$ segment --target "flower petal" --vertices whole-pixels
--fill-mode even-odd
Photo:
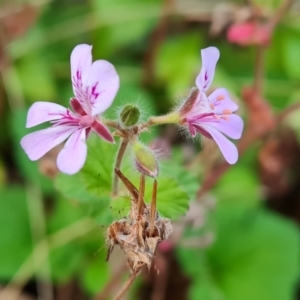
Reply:
[[[92,109],[92,116],[94,116],[105,111],[109,107],[110,107],[119,88],[119,77],[113,65],[107,61],[103,60],[98,60],[93,63],[89,73],[89,76],[85,84],[87,88],[88,92],[88,98],[90,102]]]
[[[214,114],[212,108],[211,108],[209,100],[205,93],[201,92],[200,92],[194,102],[193,106],[190,110],[186,112],[184,116],[188,122],[193,122],[193,120],[196,120],[203,116],[208,114],[210,115]]]
[[[85,129],[80,130],[76,130],[70,137],[65,144],[64,148],[60,152],[57,158],[57,165],[60,171],[67,174],[71,175],[77,173],[83,166],[85,162],[87,154],[87,146],[85,142],[86,138],[86,134]]]
[[[212,127],[226,135],[231,138],[235,139],[239,139],[241,136],[243,130],[244,124],[244,123],[241,117],[235,114],[227,115],[228,119],[228,120],[222,118],[218,119],[215,118],[210,116],[202,118],[199,122],[195,122],[192,124],[196,124],[199,126],[208,125]]]
[[[219,147],[224,157],[229,164],[234,164],[237,162],[238,158],[238,152],[236,146],[221,133],[217,130],[210,126],[205,125],[204,124],[203,129],[207,131],[215,141]]]
[[[193,114],[197,113],[198,114],[203,114],[212,113],[213,111],[211,107],[210,108],[210,103],[208,98],[204,92],[200,92],[199,94],[198,101],[193,111]]]
[[[24,150],[28,156],[30,160],[36,161],[40,158],[53,148],[62,142],[70,136],[76,129],[76,127],[64,126],[54,126],[56,127],[51,127],[47,129],[40,130],[29,134],[23,137],[21,141],[21,145]]]
[[[106,126],[105,126],[100,122],[96,120],[93,124],[92,127],[95,132],[105,140],[109,142],[114,143],[114,139],[112,135],[109,130],[108,130]]]
[[[208,96],[209,101],[214,107],[213,111],[217,114],[223,114],[224,109],[225,110],[229,110],[232,112],[236,111],[238,109],[238,105],[234,102],[231,99],[226,89],[224,88],[221,88],[217,89],[212,93]]]
[[[66,108],[58,104],[49,102],[35,102],[28,110],[26,126],[28,128],[41,124],[48,121],[61,119],[62,118],[62,114],[66,114],[67,110]]]
[[[71,73],[73,89],[74,94],[79,102],[80,102],[82,106],[87,113],[91,112],[90,102],[89,104],[86,91],[84,88],[84,84],[87,80],[92,64],[92,56],[91,52],[92,50],[92,46],[86,44],[82,44],[75,47],[72,51],[70,61],[71,59]]]
[[[213,79],[215,71],[215,67],[220,55],[219,50],[215,47],[209,47],[202,50],[201,51],[202,63],[202,67],[200,72],[196,79],[196,84],[199,89],[204,92],[209,88]]]

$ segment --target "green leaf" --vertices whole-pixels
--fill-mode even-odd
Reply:
[[[277,300],[291,299],[296,282],[299,275],[299,231],[295,225],[279,216],[264,210],[249,211],[242,214],[240,207],[224,206],[218,213],[219,224],[217,234],[218,239],[209,252],[210,259],[214,261],[214,273],[227,274],[220,282],[220,284],[230,299],[272,299]]]
[[[89,139],[88,143],[89,149],[87,161],[81,172],[87,191],[92,194],[97,195],[106,195],[109,197],[112,187],[113,169],[117,147],[118,146],[104,142],[95,135]],[[185,213],[188,207],[189,195],[184,188],[176,178],[177,176],[180,177],[184,172],[176,168],[177,173],[171,173],[166,170],[164,174],[158,177],[158,196],[157,204],[159,212],[165,217],[176,218]],[[139,186],[139,172],[132,172],[132,167],[129,160],[125,158],[121,169],[125,176],[129,176],[129,180],[137,187]],[[117,214],[127,210],[130,206],[130,201],[126,198],[115,199],[111,202],[113,213]],[[146,184],[146,189],[145,196],[146,200],[150,201],[152,193],[152,187],[153,181],[147,177]],[[125,196],[129,194],[124,187],[119,195]],[[175,178],[170,178],[170,174],[172,174]],[[103,154],[103,160],[101,158]]]
[[[0,278],[7,280],[11,279],[22,264],[32,252],[32,239],[31,235],[25,191],[20,186],[9,186],[5,189],[0,191],[0,226],[1,230],[0,241]]]
[[[111,212],[109,207],[110,203],[110,196],[106,193],[100,193],[97,186],[94,188],[96,189],[95,194],[87,190],[81,173],[78,173],[72,176],[61,173],[55,178],[55,186],[66,198],[71,200],[74,204],[78,205],[85,216],[89,216],[93,218],[102,225],[109,224],[112,220]]]
[[[102,195],[110,196],[112,189],[112,180],[114,172],[114,167],[115,157],[118,149],[117,145],[108,143],[99,138],[95,133],[87,140],[88,148],[88,156],[85,164],[81,172],[83,181],[88,192],[92,193],[93,195],[104,196]]]
[[[232,168],[222,176],[213,192],[216,196],[216,198],[223,202],[231,202],[238,203],[242,201],[243,203],[253,207],[259,205],[261,200],[261,193],[260,189],[261,189],[259,181],[255,173],[250,170],[248,166],[238,165]],[[244,192],[247,191],[247,193]]]
[[[79,274],[79,279],[81,283],[84,288],[88,293],[93,294],[99,293],[105,285],[110,279],[109,265],[106,261],[106,252],[104,248],[102,250],[91,256],[89,258],[82,266],[82,270]],[[105,242],[102,240],[103,244]],[[99,244],[101,244],[100,242],[99,240]]]
[[[160,214],[165,217],[175,220],[186,213],[190,199],[188,194],[178,183],[176,179],[172,178],[163,177],[158,180],[157,201],[157,209]],[[119,197],[111,202],[111,206],[114,214],[122,217],[129,211],[130,207],[130,203],[129,198],[123,197]],[[152,190],[153,182],[147,179],[146,183],[145,194],[145,199],[146,203],[150,203],[152,196]],[[137,185],[138,178],[133,182],[137,188],[138,184]]]
[[[185,168],[180,166],[181,164],[181,154],[180,157],[175,157],[173,153],[171,157],[169,160],[165,160],[161,162],[161,167],[160,176],[163,177],[170,177],[170,175],[174,176],[177,180],[182,188],[187,192],[190,198],[190,199],[194,199],[200,183],[199,179],[190,171],[185,169]],[[176,163],[173,162],[176,161]]]
[[[94,195],[90,193],[86,190],[84,181],[80,173],[75,174],[71,176],[66,174],[61,173],[56,177],[55,181],[55,185],[56,187],[66,198],[74,200],[80,202],[87,203],[96,202],[102,200],[100,197],[97,197],[97,191]]]
[[[83,257],[84,253],[79,241],[77,240],[51,251],[50,255],[51,273],[54,280],[59,283],[65,282],[74,276],[78,269],[80,263]],[[80,220],[84,217],[84,213],[80,209],[79,207],[75,205],[64,199],[58,198],[55,202],[52,214],[48,222],[48,230],[50,234],[58,231]]]
[[[26,99],[30,99],[32,102],[43,99],[43,101],[52,100],[57,98],[56,87],[54,82],[54,78],[50,71],[50,67],[42,56],[37,53],[33,55],[27,55],[26,59],[22,59],[18,67],[19,74],[22,85],[23,92]]]
[[[97,17],[101,21],[100,25],[103,25],[97,31],[97,37],[96,46],[101,51],[102,55],[109,55],[115,50],[128,45],[132,46],[133,43],[137,42],[145,36],[155,25],[160,13],[160,5],[158,0],[145,1],[133,0],[129,1],[109,0],[111,1],[103,0],[93,0],[92,4]],[[124,26],[126,26],[126,30],[124,30]],[[105,39],[105,43],[101,42]]]
[[[266,299],[283,300],[292,299],[295,287],[299,274],[299,231],[295,225],[279,216],[262,209],[249,209],[242,203],[228,203],[219,205],[217,210],[216,219],[217,226],[216,231],[216,241],[207,251],[182,249],[178,252],[182,265],[186,272],[195,278],[190,293],[191,299],[198,299],[201,295],[203,300],[217,299],[246,300],[255,299],[262,300]]]
[[[83,259],[84,255],[83,249],[76,243],[72,243],[51,251],[49,260],[51,267],[51,274],[54,281],[59,284],[67,282],[77,274],[79,267]]]
[[[156,61],[156,73],[160,82],[166,84],[170,95],[180,95],[185,94],[188,87],[194,82],[196,74],[199,72],[201,66],[200,61],[201,37],[198,32],[192,32],[190,33],[170,38],[163,44],[159,50],[158,57]]]
[[[173,220],[177,219],[181,216],[185,214],[189,206],[189,201],[190,199],[188,194],[180,185],[176,179],[167,177],[163,177],[158,180],[157,201],[157,207],[159,212],[165,217],[167,217]],[[148,187],[148,189],[146,185],[145,198],[150,200],[152,193],[151,185]]]
[[[59,249],[52,250],[50,254],[50,260],[53,279],[58,283],[65,282],[78,274],[83,272],[81,265],[88,259],[94,256],[95,250],[91,252],[89,248],[97,249],[98,245],[105,244],[103,241],[103,232],[101,231],[99,227],[84,236],[58,248]],[[57,199],[51,216],[49,221],[48,230],[52,234],[64,229],[70,225],[82,220],[87,217],[87,213],[82,209],[82,205],[78,206],[77,203],[71,202],[64,199]],[[102,215],[106,213],[104,209]],[[86,276],[83,273],[82,276]]]
[[[299,32],[295,30],[286,30],[283,36],[282,37],[283,57],[283,61],[285,69],[287,73],[291,78],[295,79],[299,79],[300,77],[300,71],[298,67],[296,67],[300,64],[299,51],[300,43]]]

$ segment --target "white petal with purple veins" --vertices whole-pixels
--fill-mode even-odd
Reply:
[[[91,111],[90,103],[88,101],[87,94],[84,83],[86,83],[89,76],[90,71],[92,64],[92,56],[91,52],[92,50],[92,46],[86,44],[77,45],[73,50],[71,54],[71,71],[73,90],[74,94],[77,98],[77,99],[81,104],[87,113],[90,113]]]
[[[92,109],[92,116],[94,116],[105,111],[106,109],[110,107],[119,88],[119,77],[113,65],[107,61],[103,60],[99,60],[94,62],[91,68],[88,79],[86,85],[88,92],[88,96]]]
[[[55,127],[49,127],[51,128],[41,130],[28,134],[21,139],[21,145],[24,150],[30,159],[34,161],[40,158],[53,148],[58,145],[70,136],[76,129],[76,127],[64,126],[57,126]]]
[[[85,142],[86,136],[85,129],[81,130],[78,129],[72,134],[65,144],[64,148],[60,152],[57,158],[57,165],[60,171],[67,174],[71,175],[77,173],[83,166],[85,162],[87,154],[87,146]]]
[[[66,108],[60,105],[55,103],[45,102],[35,102],[29,109],[27,117],[26,127],[29,128],[43,123],[49,121],[61,119],[63,114],[66,114],[67,110]]]
[[[229,137],[235,139],[239,139],[241,136],[243,129],[244,124],[242,118],[236,114],[232,114],[227,116],[229,120],[221,119],[223,118],[217,119],[213,117],[205,117],[194,123],[198,123],[198,126],[208,125],[223,133]]]
[[[215,71],[216,64],[218,60],[220,55],[219,50],[215,47],[209,47],[202,50],[201,51],[202,63],[202,67],[200,72],[196,79],[196,84],[199,89],[200,90],[204,92],[209,88],[213,79]]]
[[[238,105],[234,102],[231,99],[226,89],[224,88],[221,88],[217,89],[212,93],[208,96],[209,101],[214,107],[213,111],[217,114],[223,114],[223,111],[226,110],[231,110],[229,111],[234,112],[238,109]]]
[[[238,158],[238,152],[236,146],[221,133],[217,130],[210,126],[204,125],[206,126],[202,126],[206,131],[210,133],[211,136],[217,144],[227,162],[230,164],[234,164],[237,162]]]

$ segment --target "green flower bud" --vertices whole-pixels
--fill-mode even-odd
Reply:
[[[158,164],[155,156],[152,150],[140,142],[141,141],[135,140],[132,145],[135,158],[135,162],[137,170],[141,173],[147,176],[154,177],[158,175],[159,171]]]
[[[139,120],[140,116],[140,112],[137,106],[136,106],[132,104],[127,104],[122,110],[120,114],[120,117],[123,124],[128,127],[135,125]]]

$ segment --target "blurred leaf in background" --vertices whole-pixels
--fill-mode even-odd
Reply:
[[[179,248],[178,255],[183,267],[192,277],[194,281],[190,290],[190,299],[250,299],[293,299],[299,274],[299,255],[300,251],[299,238],[299,230],[290,222],[263,209],[245,210],[244,203],[227,203],[218,205],[216,216],[216,241],[207,251]]]

